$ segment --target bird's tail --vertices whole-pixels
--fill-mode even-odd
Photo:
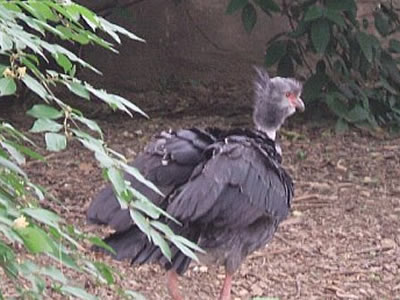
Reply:
[[[167,270],[174,269],[179,275],[186,271],[190,263],[191,259],[185,255],[173,244],[169,243],[171,250],[171,261],[168,260],[163,254],[160,248],[156,245],[136,226],[131,226],[129,229],[122,232],[116,232],[104,239],[104,242],[114,249],[115,254],[111,253],[103,248],[97,246],[93,246],[93,250],[109,254],[115,259],[120,260],[129,259],[132,264],[159,263],[164,266]],[[168,226],[173,230],[175,234],[181,235],[195,243],[197,243],[200,235],[192,229],[183,227],[171,222],[168,222]]]

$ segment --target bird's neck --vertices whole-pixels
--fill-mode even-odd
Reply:
[[[276,137],[276,134],[277,130],[275,129],[270,129],[259,126],[258,125],[256,129],[266,134],[271,140],[275,141]]]

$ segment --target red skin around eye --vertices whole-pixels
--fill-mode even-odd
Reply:
[[[289,100],[289,101],[293,103],[295,102],[297,97],[296,96],[294,93],[287,92],[286,95],[286,96]]]

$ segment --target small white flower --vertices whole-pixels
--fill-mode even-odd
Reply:
[[[26,228],[29,224],[26,220],[25,216],[21,215],[23,216],[21,216],[14,220],[13,225],[13,226],[15,229],[19,229]]]

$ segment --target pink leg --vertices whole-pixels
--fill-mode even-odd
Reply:
[[[169,270],[168,272],[167,270],[167,285],[169,293],[173,300],[183,300],[183,298],[180,293],[179,291],[178,284],[178,277],[177,273],[173,270]]]
[[[224,282],[220,295],[219,300],[231,300],[231,295],[232,279],[233,275],[228,273],[226,273]]]

